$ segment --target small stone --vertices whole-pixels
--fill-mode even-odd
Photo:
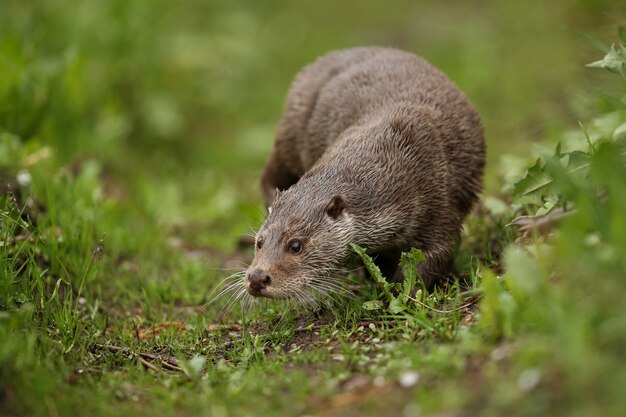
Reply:
[[[405,371],[400,375],[399,379],[399,383],[401,387],[408,388],[414,386],[419,380],[419,373],[415,371]]]
[[[517,384],[520,390],[527,391],[531,390],[537,386],[541,379],[541,371],[536,368],[530,368],[523,371],[520,375],[518,379]]]
[[[27,186],[31,184],[32,180],[32,176],[29,172],[25,170],[22,170],[17,173],[16,178],[17,183],[22,186]]]

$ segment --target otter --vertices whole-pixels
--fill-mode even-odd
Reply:
[[[335,274],[355,256],[349,243],[363,247],[372,255],[383,273],[390,281],[403,279],[398,264],[401,253],[415,247],[422,250],[427,259],[417,265],[419,275],[429,286],[446,277],[452,266],[454,248],[459,239],[462,223],[481,191],[485,154],[482,124],[476,110],[454,83],[423,59],[411,53],[385,47],[362,47],[330,52],[304,68],[293,81],[287,96],[283,117],[278,127],[273,148],[264,168],[261,184],[268,216],[256,234],[254,259],[245,273],[245,288],[251,296],[309,301],[338,289]]]

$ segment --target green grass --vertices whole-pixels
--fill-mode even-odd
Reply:
[[[625,86],[623,76],[583,65],[602,58],[612,42],[626,44],[624,30],[614,36],[622,12],[618,1],[439,3],[404,1],[354,6],[327,1],[282,3],[249,1],[172,3],[161,0],[58,2],[32,3],[6,0],[0,11],[0,415],[216,415],[480,415],[619,416],[624,414],[626,314],[622,300],[626,289]],[[485,124],[489,158],[483,200],[468,220],[456,260],[459,282],[431,292],[410,293],[411,282],[394,289],[380,279],[368,281],[354,273],[348,278],[355,295],[313,311],[287,303],[263,302],[251,310],[223,309],[227,299],[207,304],[220,282],[249,263],[252,251],[236,246],[239,237],[254,230],[263,220],[258,180],[290,80],[299,68],[327,50],[362,44],[389,44],[418,52],[449,74],[477,105]],[[620,72],[620,56],[595,65]]]

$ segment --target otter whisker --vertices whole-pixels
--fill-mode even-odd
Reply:
[[[212,297],[212,302],[215,301],[224,295],[224,293],[228,292],[235,288],[241,287],[245,287],[245,276],[238,276],[231,279],[227,282],[223,283],[214,289],[210,294],[217,293]]]
[[[338,293],[344,293],[348,291],[346,287],[343,285],[339,284],[329,281],[320,281],[314,280],[310,282],[310,285],[315,288],[322,288],[326,289],[330,291],[335,291]]]
[[[233,272],[234,270],[234,273],[241,272],[245,271],[248,265],[244,262],[240,261],[234,261],[232,266],[237,266],[237,268],[212,267],[208,267],[204,269],[211,271],[229,272]]]
[[[241,288],[234,296],[233,298],[229,299],[229,302],[220,310],[219,317],[223,317],[225,314],[230,313],[237,304],[248,295],[248,292],[244,289],[246,288]]]
[[[296,292],[292,294],[292,298],[288,300],[290,305],[290,310],[295,309],[304,304],[304,301],[300,292]]]
[[[250,312],[253,307],[254,304],[257,300],[253,297],[246,293],[246,296],[243,298],[242,303],[243,310],[246,312]]]
[[[318,305],[318,300],[313,296],[306,291],[306,287],[296,293],[296,297],[297,296],[301,306],[310,307],[314,307]]]
[[[238,294],[241,293],[241,288],[234,287],[231,291],[229,297],[224,304],[220,310],[219,314],[217,315],[221,316],[225,311],[230,311],[232,304],[233,301]]]
[[[316,301],[316,304],[320,305],[325,305],[334,304],[339,302],[341,298],[331,291],[325,289],[319,288],[310,288],[310,297],[314,297]]]
[[[237,279],[244,276],[246,271],[238,270],[237,271],[226,277],[220,281],[216,287],[217,288],[218,288],[228,281],[231,280]]]
[[[265,218],[266,214],[258,205],[254,205],[254,206],[259,213],[260,215],[261,213],[262,218]]]
[[[239,302],[241,300],[247,295],[247,292],[244,290],[246,289],[243,289],[239,291],[237,295],[232,302],[232,304],[233,306]]]
[[[324,271],[324,274],[319,277],[319,278],[311,280],[310,285],[314,288],[318,289],[322,289],[328,292],[333,292],[337,293],[341,295],[345,295],[349,294],[349,290],[346,287],[340,280],[332,278],[330,272]]]
[[[218,314],[218,317],[222,317],[225,314],[231,311],[237,299],[246,294],[246,292],[245,287],[240,287],[237,291],[233,292],[227,301]]]
[[[309,282],[309,289],[315,298],[319,299],[319,302],[325,305],[336,304],[340,303],[343,297],[347,296],[351,293],[339,277],[335,277],[331,274],[332,270],[328,268],[322,270],[318,270],[318,277],[317,277]]]
[[[286,300],[287,302],[287,308],[284,309],[281,314],[278,320],[273,327],[276,328],[280,327],[289,312],[293,311],[295,304],[295,300],[291,298]],[[267,299],[266,304],[268,304],[271,302]]]
[[[226,294],[241,286],[245,286],[245,282],[243,280],[245,272],[240,272],[232,275],[226,278],[219,283],[216,287],[209,295],[210,299],[202,308],[205,308],[212,304]],[[217,294],[213,295],[217,290],[218,292]]]
[[[228,261],[235,267],[239,269],[229,268],[224,268],[224,270],[229,271],[238,271],[245,272],[249,265],[245,262],[240,260],[230,260],[232,261]]]

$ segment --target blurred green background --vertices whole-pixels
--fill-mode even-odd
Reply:
[[[579,107],[587,104],[581,96],[602,82],[590,79],[584,65],[595,53],[595,41],[611,41],[624,6],[618,1],[599,0],[551,1],[396,1],[392,2],[280,1],[198,1],[178,2],[161,0],[111,1],[3,1],[0,10],[0,127],[25,142],[51,144],[59,158],[67,160],[81,156],[98,156],[128,176],[140,170],[155,171],[166,181],[174,175],[193,183],[200,175],[226,176],[248,190],[248,184],[256,184],[259,170],[270,147],[289,83],[300,68],[329,50],[360,45],[390,45],[420,54],[447,73],[469,96],[483,115],[492,173],[502,151],[526,153],[529,141],[546,137],[546,133],[576,124]],[[494,180],[488,175],[488,186],[494,188]]]

